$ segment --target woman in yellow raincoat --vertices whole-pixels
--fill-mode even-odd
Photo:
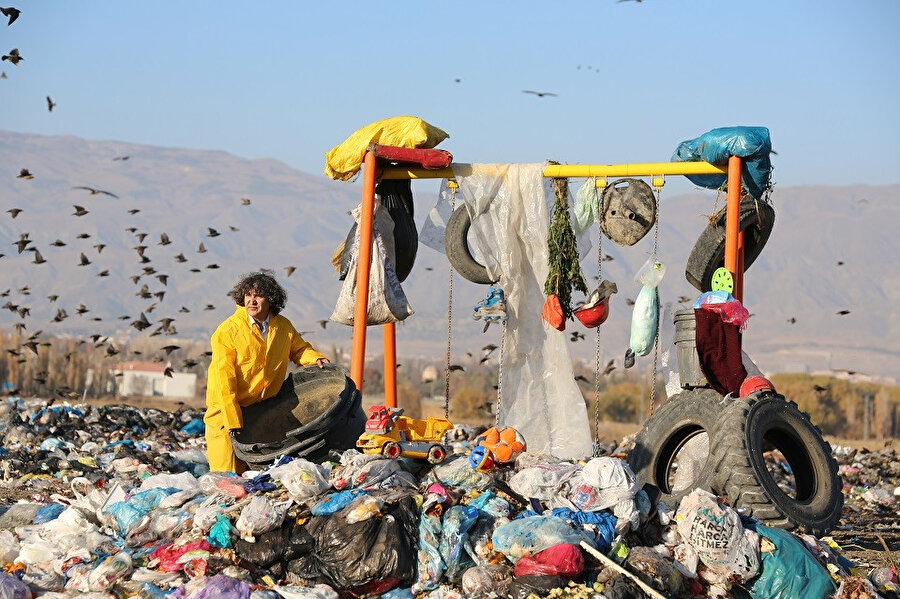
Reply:
[[[234,455],[231,436],[242,429],[242,408],[270,398],[277,394],[286,376],[288,360],[300,365],[323,364],[330,361],[301,337],[287,318],[279,315],[286,302],[286,293],[269,272],[264,270],[246,275],[238,282],[229,294],[237,305],[234,314],[220,324],[211,337],[212,359],[209,369],[206,399],[207,409],[204,417],[209,465],[212,471],[242,472],[247,466]]]

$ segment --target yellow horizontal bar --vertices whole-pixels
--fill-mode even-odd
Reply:
[[[552,178],[617,177],[626,177],[682,175],[727,174],[727,165],[719,166],[699,161],[697,162],[675,162],[602,165],[550,165],[544,168],[542,176]],[[441,179],[454,177],[454,171],[451,167],[434,170],[393,166],[382,169],[381,179]],[[464,163],[457,163],[453,166],[463,174],[471,165]]]

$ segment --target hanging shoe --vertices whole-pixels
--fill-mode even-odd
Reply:
[[[487,322],[497,322],[506,321],[508,317],[506,309],[505,295],[502,289],[498,287],[491,286],[486,298],[473,307],[473,319],[478,320],[484,320]]]

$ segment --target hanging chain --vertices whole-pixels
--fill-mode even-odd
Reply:
[[[445,357],[445,390],[444,417],[449,420],[450,383],[451,347],[452,319],[453,293],[453,266],[449,264],[448,271],[448,299],[447,322],[447,345]],[[448,179],[448,187],[451,191],[451,215],[455,209],[456,191],[459,185],[454,181]]]
[[[600,442],[599,443],[600,431],[600,404],[599,397],[600,393],[601,363],[601,331],[599,325],[596,330],[595,382],[594,412],[595,428],[594,457],[599,456]],[[602,280],[602,263],[603,259],[602,246],[602,232],[598,225],[598,287]],[[599,204],[599,198],[597,195],[595,179],[593,188]],[[599,214],[599,205],[598,206],[598,216]]]
[[[654,347],[654,359],[652,367],[652,377],[650,383],[650,391],[649,395],[650,403],[650,416],[654,414],[655,410],[656,390],[659,349],[660,342],[659,337],[660,323],[657,315],[657,320]],[[656,221],[654,228],[654,244],[653,249],[654,259],[658,259],[658,240],[660,217],[660,201],[662,184],[665,182],[660,178],[659,184],[655,185]],[[658,290],[657,292],[657,308],[658,306]],[[652,182],[657,183],[655,177]]]
[[[503,365],[504,359],[505,341],[507,329],[507,320],[501,320],[501,332],[498,363],[497,399],[496,402],[495,427],[499,430],[501,423],[500,415],[501,413],[502,388],[503,376]]]

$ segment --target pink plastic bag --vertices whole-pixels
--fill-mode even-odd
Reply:
[[[550,576],[557,575],[572,579],[580,575],[584,569],[584,558],[580,548],[576,545],[563,543],[552,546],[531,556],[526,555],[517,562],[514,572],[515,577],[526,575],[539,575]]]
[[[194,541],[176,546],[173,542],[159,547],[151,554],[151,559],[159,559],[158,569],[164,572],[172,572],[184,570],[185,564],[181,559],[184,554],[193,551],[210,551],[213,547],[204,539],[199,541]]]

